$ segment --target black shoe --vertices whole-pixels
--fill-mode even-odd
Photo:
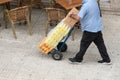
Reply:
[[[82,61],[78,61],[74,58],[70,58],[68,59],[70,63],[75,64],[81,64]]]
[[[103,60],[99,60],[98,63],[100,63],[110,65],[112,64],[110,60],[107,61]]]

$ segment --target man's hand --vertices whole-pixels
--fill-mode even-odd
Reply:
[[[69,14],[69,18],[70,17],[78,21],[80,20],[79,16],[76,14]]]

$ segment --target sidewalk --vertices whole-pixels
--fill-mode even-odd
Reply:
[[[108,52],[112,60],[113,65],[106,65],[98,64],[97,61],[101,58],[97,49],[95,45],[93,44],[90,45],[89,49],[88,49],[84,58],[84,63],[80,65],[73,65],[68,63],[67,60],[69,57],[73,57],[75,54],[79,49],[79,42],[81,38],[82,34],[81,30],[76,28],[75,40],[73,42],[70,37],[67,42],[68,48],[67,52],[63,52],[63,59],[60,61],[56,61],[52,59],[51,55],[46,55],[40,52],[37,48],[40,42],[45,36],[45,23],[46,19],[45,15],[47,15],[41,10],[35,10],[33,11],[32,20],[33,33],[31,37],[27,31],[27,27],[23,25],[22,26],[16,25],[16,34],[18,39],[14,39],[12,31],[10,26],[9,25],[7,29],[5,29],[3,24],[1,28],[0,26],[0,80],[120,80],[120,75],[119,77],[120,71],[120,31],[120,16],[103,14],[103,18],[102,16],[104,26],[103,35]]]

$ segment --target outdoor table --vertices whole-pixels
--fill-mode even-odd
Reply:
[[[10,6],[9,2],[13,1],[11,0],[0,0],[0,5],[3,5],[3,10],[7,9],[5,8],[10,9]],[[6,21],[5,17],[5,13],[4,16],[4,21]],[[0,25],[1,27],[1,22]],[[5,24],[5,26],[6,26],[6,25]]]
[[[0,5],[3,4],[11,2],[13,0],[0,0]]]
[[[82,0],[55,0],[57,4],[61,5],[61,6],[67,10],[69,10],[73,8],[74,7],[80,7],[82,4]]]

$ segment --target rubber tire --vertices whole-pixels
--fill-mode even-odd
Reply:
[[[60,52],[64,52],[67,51],[67,44],[63,42],[59,42],[59,44],[57,46],[58,52],[59,50]],[[61,47],[63,43],[64,45],[62,48]],[[60,47],[61,49],[61,51],[60,50]]]
[[[61,60],[63,58],[63,54],[56,50],[51,54],[53,59],[56,60]]]

